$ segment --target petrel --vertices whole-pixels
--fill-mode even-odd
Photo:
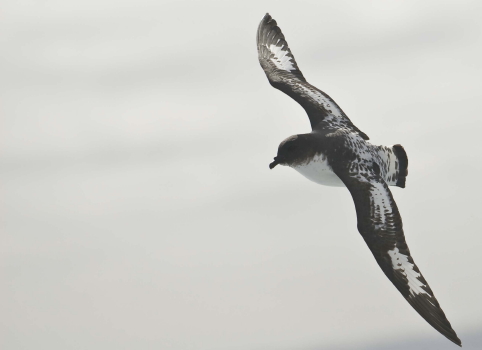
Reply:
[[[413,308],[434,328],[457,345],[461,346],[461,342],[452,328],[427,282],[412,258],[404,236],[401,216],[388,186],[405,187],[408,164],[407,154],[402,146],[398,144],[391,146],[376,146],[368,142],[369,137],[354,125],[335,101],[322,91],[307,82],[299,68],[277,23],[270,15],[266,14],[259,25],[257,33],[257,45],[259,61],[271,85],[291,97],[304,108],[309,118],[312,129],[310,133],[294,135],[285,139],[279,146],[277,155],[269,166],[271,170],[278,164],[291,167],[310,180],[322,185],[347,187],[353,198],[357,216],[357,226],[359,231],[383,272]]]

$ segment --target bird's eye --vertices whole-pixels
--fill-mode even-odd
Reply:
[[[288,142],[286,145],[286,149],[289,151],[291,151],[295,149],[296,148],[296,144],[293,142]]]

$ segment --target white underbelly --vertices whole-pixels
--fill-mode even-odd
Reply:
[[[338,176],[334,173],[325,156],[321,155],[317,155],[312,161],[304,165],[293,166],[293,168],[308,179],[316,183],[327,186],[343,187],[345,186]]]

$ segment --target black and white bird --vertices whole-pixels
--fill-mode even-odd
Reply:
[[[271,85],[285,93],[299,103],[307,112],[312,128],[310,133],[289,136],[279,146],[277,155],[269,166],[271,170],[278,164],[291,167],[310,180],[322,185],[335,186],[346,186],[353,197],[357,215],[358,229],[382,270],[388,278],[413,308],[431,325],[443,335],[461,347],[461,342],[452,328],[427,282],[412,258],[404,236],[400,213],[388,186],[405,187],[408,163],[406,152],[401,145],[385,146],[375,146],[368,142],[368,136],[356,127],[337,104],[326,94],[307,82],[300,70],[276,21],[267,13],[259,25],[257,33],[257,45],[259,61]]]

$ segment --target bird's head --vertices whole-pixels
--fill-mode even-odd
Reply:
[[[294,135],[287,138],[281,142],[278,148],[278,152],[273,162],[269,164],[269,168],[272,169],[278,164],[286,166],[292,166],[301,163],[306,159],[308,147],[306,135]]]

